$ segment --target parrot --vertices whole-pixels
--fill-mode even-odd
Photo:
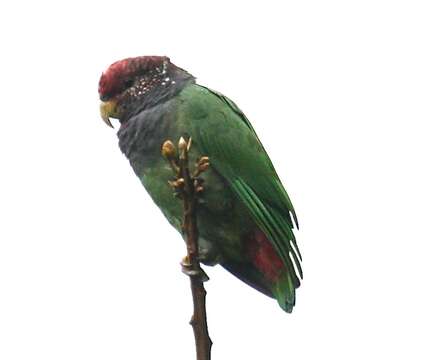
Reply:
[[[220,93],[197,83],[196,78],[185,70],[173,64],[167,56],[139,56],[124,59],[113,63],[101,75],[98,86],[101,117],[108,126],[112,127],[111,119],[119,120],[118,140],[120,149],[129,161],[134,172],[153,200],[171,225],[182,234],[183,209],[181,201],[174,197],[168,182],[172,179],[172,169],[161,153],[162,144],[169,139],[174,141],[182,137],[193,141],[189,157],[208,156],[211,166],[202,176],[205,186],[196,215],[199,232],[199,262],[209,266],[219,265],[248,285],[268,296],[276,299],[280,307],[289,314],[295,305],[296,291],[303,277],[301,265],[302,259],[294,233],[298,227],[298,220],[292,203],[267,153],[248,119],[234,102]]]

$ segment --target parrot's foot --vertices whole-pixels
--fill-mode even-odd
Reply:
[[[199,267],[198,269],[194,269],[192,264],[190,262],[188,256],[187,256],[182,259],[181,264],[182,268],[182,272],[190,277],[198,277],[200,278],[202,282],[208,281],[209,279],[208,275]]]
[[[209,250],[206,246],[205,248],[200,247],[199,250],[199,255],[198,257],[199,261],[205,265],[210,266],[214,266],[220,263],[221,256],[220,255],[218,251],[213,251],[215,250],[214,248],[210,249]]]

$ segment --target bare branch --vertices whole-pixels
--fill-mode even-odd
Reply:
[[[199,194],[204,191],[203,182],[198,176],[208,169],[209,165],[209,157],[201,157],[196,163],[193,175],[190,174],[188,155],[192,144],[191,137],[187,141],[181,136],[178,145],[178,154],[172,142],[168,140],[162,145],[162,153],[169,162],[174,172],[175,180],[169,182],[176,194],[180,194],[183,202],[183,212],[184,216],[182,226],[186,241],[187,251],[187,255],[182,262],[182,271],[190,277],[194,311],[190,323],[193,328],[195,339],[197,360],[210,360],[212,342],[209,336],[207,323],[206,306],[206,291],[203,283],[209,279],[200,266],[198,240],[199,236],[197,224],[196,215]]]

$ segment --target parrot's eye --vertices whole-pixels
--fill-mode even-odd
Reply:
[[[125,88],[128,88],[132,86],[134,82],[133,79],[130,79],[126,80],[124,84]]]

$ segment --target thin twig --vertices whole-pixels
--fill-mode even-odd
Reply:
[[[191,286],[194,310],[190,323],[193,328],[195,339],[197,360],[210,360],[212,342],[209,336],[207,323],[206,306],[206,292],[203,282],[209,279],[200,266],[198,240],[199,236],[196,217],[197,206],[199,193],[203,191],[202,182],[198,177],[202,172],[206,171],[209,166],[209,161],[208,157],[203,157],[197,162],[195,171],[192,176],[189,167],[188,153],[191,145],[191,139],[187,142],[181,136],[178,146],[178,156],[174,145],[170,141],[166,141],[163,145],[162,150],[162,154],[168,159],[175,174],[176,180],[169,183],[176,193],[183,201],[183,210],[184,216],[182,225],[187,247],[187,257],[182,261],[183,272],[190,277]]]

